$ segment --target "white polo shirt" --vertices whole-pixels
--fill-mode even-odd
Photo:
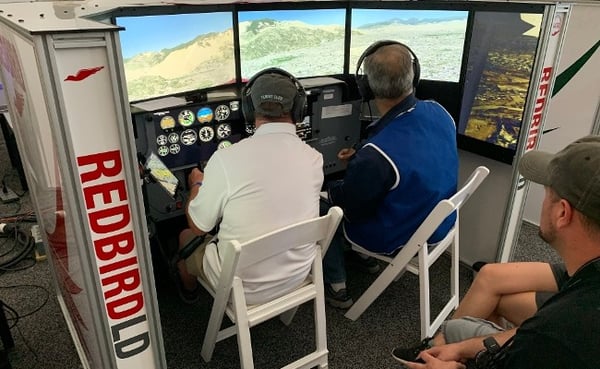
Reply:
[[[200,230],[209,231],[219,224],[218,245],[211,244],[207,247],[203,262],[204,271],[210,283],[216,285],[221,268],[218,250],[226,241],[236,239],[243,242],[277,229],[319,215],[319,192],[323,184],[322,155],[301,140],[296,134],[295,125],[288,123],[267,123],[260,126],[252,137],[243,140],[227,148],[216,151],[210,159],[205,169],[203,183],[196,197],[190,202],[188,211],[191,219]],[[240,273],[243,283],[248,304],[256,304],[282,295],[296,287],[306,278],[315,255],[313,245],[304,245],[266,260]]]

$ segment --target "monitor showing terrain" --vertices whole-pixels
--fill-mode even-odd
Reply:
[[[468,56],[458,130],[459,135],[464,136],[462,142],[467,145],[471,142],[475,145],[488,144],[505,150],[506,161],[510,161],[515,152],[519,135],[540,33],[542,14],[526,14],[515,12],[480,12],[475,12]]]
[[[130,102],[161,96],[171,95],[235,82],[235,70],[234,45],[232,27],[233,21],[231,12],[117,17],[115,23],[126,28],[120,34],[125,73]]]
[[[459,82],[461,73],[462,61],[469,11],[439,10],[372,9],[352,9],[352,23],[350,58],[350,72],[354,73],[356,69],[356,64],[363,51],[374,42],[380,40],[394,40],[402,43],[411,48],[419,60],[421,68],[421,79],[454,82]]]
[[[257,11],[242,11],[238,13],[239,25],[240,53],[242,78],[247,79],[259,71],[271,67],[279,67],[298,77],[327,75],[343,73],[344,58],[345,16],[345,9],[312,9],[308,10],[279,10]]]

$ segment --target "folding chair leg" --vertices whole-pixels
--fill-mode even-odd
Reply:
[[[359,318],[362,314],[374,301],[395,279],[399,273],[398,269],[388,266],[352,306],[346,313],[345,317],[354,321]]]
[[[235,324],[237,331],[238,350],[240,359],[241,369],[254,369],[252,349],[250,331],[250,327],[246,307],[246,302],[242,292],[243,288],[241,284],[241,280],[237,279],[234,282],[234,287],[232,291],[232,297],[233,309],[235,310],[236,320]]]

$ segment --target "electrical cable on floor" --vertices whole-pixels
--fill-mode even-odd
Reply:
[[[20,285],[0,286],[0,289],[9,289],[16,288],[31,287],[43,290],[45,294],[43,303],[37,307],[33,310],[24,314],[19,314],[16,309],[15,309],[3,301],[3,307],[6,313],[8,313],[7,321],[15,320],[9,327],[9,329],[16,328],[20,335],[24,343],[27,348],[33,355],[36,361],[40,362],[39,357],[35,351],[31,346],[25,337],[23,333],[18,325],[19,320],[26,317],[34,314],[43,308],[47,303],[49,301],[50,295],[49,291],[45,288],[38,285],[24,284]]]
[[[35,243],[29,232],[25,230],[17,224],[0,223],[0,237],[13,237],[13,246],[9,252],[2,254],[3,259],[0,259],[0,271],[4,272],[22,270],[30,267],[35,264],[35,260],[32,255],[35,247]],[[22,262],[28,258],[33,260],[33,264],[19,265]],[[8,258],[4,257],[10,253],[13,254]]]
[[[17,324],[20,319],[30,316],[36,313],[44,307],[48,302],[50,297],[50,293],[47,289],[42,286],[29,284],[23,284],[19,285],[0,286],[0,289],[30,288],[34,288],[41,289],[44,293],[44,299],[40,306],[37,307],[31,311],[23,314],[19,314],[15,309],[10,306],[4,301],[3,304],[6,311],[13,314],[15,316],[12,318],[7,318],[7,320],[15,320],[11,326],[8,327],[12,329]]]

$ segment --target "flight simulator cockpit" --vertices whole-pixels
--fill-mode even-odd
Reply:
[[[421,68],[421,81],[416,90],[417,98],[437,100],[453,116],[457,126],[457,141],[460,148],[506,163],[511,163],[516,149],[539,38],[543,7],[530,4],[505,4],[498,6],[458,3],[415,4],[404,2],[386,2],[385,8],[371,2],[305,2],[296,4],[274,3],[173,6],[122,8],[111,13],[111,20],[123,28],[120,35],[124,68],[132,115],[137,153],[141,163],[147,163],[149,156],[165,170],[148,176],[145,181],[146,212],[157,222],[182,215],[186,197],[186,176],[192,168],[205,164],[213,153],[252,135],[254,127],[243,120],[240,91],[251,76],[265,68],[279,67],[294,75],[308,92],[305,118],[296,124],[299,137],[324,155],[324,175],[333,178],[343,175],[344,163],[337,159],[338,152],[359,142],[367,125],[379,117],[375,105],[360,98],[354,77],[359,56],[373,42],[384,39],[395,40],[409,45],[418,57]],[[155,179],[168,172],[173,173],[175,186],[169,192]]]

